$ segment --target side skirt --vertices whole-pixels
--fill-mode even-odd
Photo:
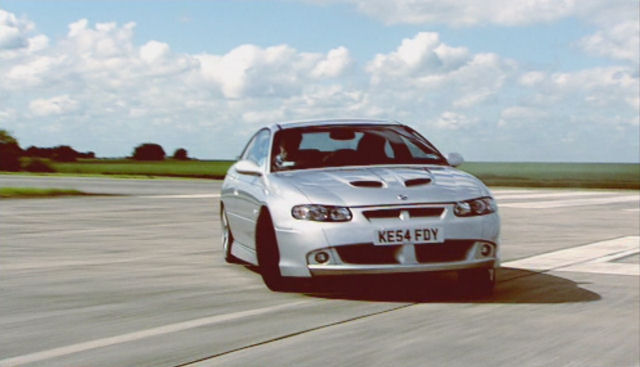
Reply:
[[[233,244],[231,251],[232,255],[240,259],[253,265],[258,265],[257,256],[255,250],[248,247],[240,243],[236,240]]]

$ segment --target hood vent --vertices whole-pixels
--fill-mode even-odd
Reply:
[[[415,179],[410,179],[405,181],[405,185],[406,187],[410,187],[422,185],[426,185],[430,183],[432,179],[428,178],[417,178]]]
[[[359,187],[375,188],[379,188],[383,187],[383,183],[379,181],[371,181],[361,180],[359,181],[351,181],[350,183],[352,186]]]

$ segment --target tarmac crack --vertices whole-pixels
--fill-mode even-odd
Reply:
[[[172,367],[186,367],[227,355],[276,342],[317,331],[349,323],[360,320],[385,314],[404,309],[417,305],[422,304],[422,302],[412,302],[384,310],[357,316],[338,321],[299,331],[290,333],[276,337],[232,349],[195,360],[180,364],[175,365]],[[548,272],[548,270],[544,271],[534,271],[530,273],[516,276],[502,280],[498,283],[502,284],[528,277],[537,276]]]
[[[226,355],[245,350],[283,340],[305,334],[324,329],[349,323],[355,321],[388,313],[407,308],[415,305],[419,303],[409,303],[373,313],[357,316],[307,329],[283,335],[273,338],[254,343],[215,354],[192,361],[176,365],[173,367],[182,367],[191,365],[220,357]]]

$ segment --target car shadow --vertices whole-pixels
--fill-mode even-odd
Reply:
[[[553,275],[514,268],[500,268],[497,273],[497,283],[492,295],[483,297],[471,296],[459,282],[455,273],[440,273],[413,275],[400,275],[337,277],[327,277],[323,279],[315,279],[311,282],[301,282],[293,286],[289,291],[302,293],[311,297],[380,302],[443,303],[470,303],[566,303],[595,301],[601,299],[598,294],[582,288],[574,281]]]

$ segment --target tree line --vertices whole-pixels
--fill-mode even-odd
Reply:
[[[46,160],[61,162],[74,162],[80,159],[92,159],[96,158],[95,153],[91,151],[87,152],[80,152],[67,145],[61,145],[53,147],[41,147],[31,146],[26,149],[22,149],[17,140],[6,130],[0,128],[0,171],[18,171],[22,170],[33,171],[54,171],[47,163]],[[159,144],[151,143],[144,143],[135,147],[131,156],[126,158],[141,161],[161,161],[167,158],[165,151]],[[177,160],[189,160],[187,149],[179,148],[174,151],[173,155],[169,158]]]

